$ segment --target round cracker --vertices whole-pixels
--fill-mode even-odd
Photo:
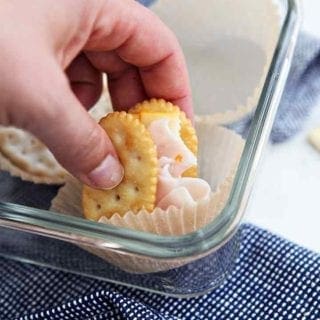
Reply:
[[[30,133],[24,130],[13,127],[8,127],[0,126],[0,169],[7,171],[13,176],[17,176],[24,180],[31,181],[35,183],[58,184],[64,183],[66,175],[66,171],[61,167],[47,147],[34,136]]]
[[[114,112],[101,119],[100,124],[104,129],[110,138],[117,152],[120,161],[124,168],[124,176],[120,184],[115,188],[108,190],[100,190],[92,188],[88,186],[83,186],[82,201],[85,218],[97,221],[102,215],[109,218],[116,213],[123,215],[129,211],[137,212],[142,209],[149,211],[154,209],[156,198],[157,176],[158,172],[157,165],[157,157],[156,148],[152,140],[151,135],[140,121],[133,116],[124,112]]]
[[[168,102],[163,99],[154,99],[144,101],[135,105],[127,112],[134,114],[139,114],[143,112],[150,113],[177,113],[179,116],[181,127],[180,131],[180,135],[182,139],[185,144],[193,154],[197,155],[198,147],[198,141],[197,137],[196,132],[190,120],[186,116],[184,112],[177,106],[174,105],[170,102]],[[185,171],[181,176],[188,177],[197,177],[197,167],[193,166]]]

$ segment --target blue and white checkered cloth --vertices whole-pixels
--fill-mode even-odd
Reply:
[[[43,320],[81,319],[102,320],[116,319],[141,320],[208,319],[217,320],[232,319],[247,320],[266,319],[320,320],[320,256],[252,225],[247,224],[241,227],[242,238],[239,258],[232,274],[222,286],[205,295],[195,298],[183,299],[171,298],[111,284],[59,271],[28,265],[22,263],[0,258],[0,319]]]

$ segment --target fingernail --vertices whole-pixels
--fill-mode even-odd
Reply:
[[[95,188],[106,189],[111,189],[117,186],[121,181],[123,177],[124,173],[123,167],[117,159],[113,155],[109,154],[100,164],[100,165],[90,172],[87,176],[88,180],[89,180],[89,184]]]

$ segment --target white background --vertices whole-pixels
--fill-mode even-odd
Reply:
[[[312,128],[320,127],[320,99],[319,102],[304,125],[302,131],[289,141],[279,145],[268,145],[259,166],[256,180],[246,214],[247,220],[267,229],[310,249],[320,252],[320,152],[315,151],[307,142],[307,135]],[[320,0],[303,0],[303,13],[304,19],[302,29],[318,36],[320,42]]]

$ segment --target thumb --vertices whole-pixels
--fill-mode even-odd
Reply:
[[[21,92],[27,92],[27,96],[22,99],[23,103],[20,103],[21,108],[18,117],[12,117],[17,119],[15,124],[30,131],[46,144],[61,165],[84,183],[96,188],[100,188],[105,189],[112,188],[119,184],[123,176],[123,170],[111,141],[102,127],[97,124],[90,116],[74,95],[66,78],[62,71],[55,67],[54,72],[44,75],[45,79],[39,79],[31,83],[37,83],[37,89],[29,88]],[[50,85],[48,85],[48,77],[50,80]]]

